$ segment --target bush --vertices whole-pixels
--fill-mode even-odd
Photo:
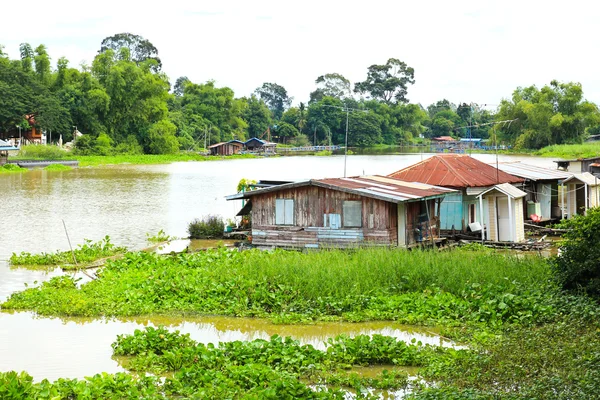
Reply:
[[[50,145],[49,146],[43,145],[28,145],[22,147],[18,156],[22,158],[33,159],[38,159],[53,160],[65,158],[68,153],[64,150],[59,147]]]
[[[195,219],[189,224],[188,229],[188,233],[190,238],[195,239],[205,239],[222,238],[225,226],[224,222],[220,216],[209,215],[201,219]]]
[[[600,240],[600,208],[596,207],[588,210],[586,216],[577,216],[570,220],[565,221],[559,226],[570,230],[563,235],[563,240],[561,244],[561,254],[550,261],[560,284],[567,290],[582,290],[590,295],[600,298],[600,248],[598,244]]]

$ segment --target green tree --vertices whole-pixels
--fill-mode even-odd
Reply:
[[[273,130],[273,134],[278,138],[281,143],[288,143],[289,140],[300,135],[299,131],[292,125],[288,123],[280,121]]]
[[[26,43],[22,43],[20,46],[20,52],[22,68],[24,72],[28,72],[32,71],[33,60],[34,58],[34,53],[32,48],[30,44]]]
[[[398,59],[391,58],[383,65],[371,65],[368,69],[367,78],[365,81],[356,83],[354,91],[361,94],[366,94],[373,99],[382,101],[388,104],[397,103],[407,103],[407,84],[414,84],[414,69]]]
[[[42,44],[35,49],[35,55],[34,59],[35,65],[35,71],[37,76],[40,81],[46,84],[50,77],[51,72],[50,67],[50,58],[48,54],[45,46]]]
[[[179,143],[175,135],[176,127],[173,123],[165,119],[154,124],[150,127],[145,145],[146,152],[152,154],[169,154],[176,153],[179,148]]]
[[[256,89],[254,93],[262,100],[263,100],[273,114],[274,120],[279,120],[286,108],[288,108],[291,104],[292,98],[289,97],[285,88],[275,83],[266,83]]]
[[[310,94],[310,99],[309,103],[322,100],[326,96],[341,99],[353,96],[352,95],[351,85],[350,81],[340,74],[336,73],[330,73],[318,77],[315,82],[317,85],[317,89]]]
[[[158,50],[151,42],[141,36],[129,33],[120,33],[103,39],[99,53],[103,53],[109,50],[113,51],[118,55],[121,48],[127,48],[129,51],[130,60],[139,65],[148,60],[154,60],[155,62],[152,67],[153,72],[160,72],[162,65],[161,61],[158,55]]]
[[[586,128],[598,125],[600,121],[600,113],[596,105],[583,99],[583,91],[580,83],[560,83],[555,80],[540,90],[533,86],[526,88],[517,88],[514,92],[511,100],[502,99],[496,118],[497,122],[510,120],[513,122],[505,122],[497,126],[500,137],[514,144],[519,148],[528,148],[535,149],[554,144],[571,143],[580,143],[587,135]]]
[[[561,251],[559,255],[551,259],[551,264],[562,287],[567,290],[582,290],[595,297],[600,298],[600,248],[598,244],[600,240],[600,208],[596,207],[588,210],[585,216],[576,216],[572,219],[562,222],[560,227],[568,229],[564,235],[560,246]]]
[[[264,132],[272,125],[271,113],[265,103],[254,95],[252,95],[247,101],[247,106],[243,113],[243,117],[247,124],[248,137],[261,137]]]

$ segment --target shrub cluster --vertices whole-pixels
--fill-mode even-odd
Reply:
[[[209,239],[222,238],[224,233],[225,225],[224,220],[219,216],[213,215],[209,215],[199,219],[194,219],[188,226],[188,233],[190,238],[195,239]]]

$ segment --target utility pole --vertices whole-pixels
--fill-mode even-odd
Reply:
[[[350,108],[346,105],[343,106],[321,105],[325,107],[337,108],[343,110],[346,114],[346,127],[345,134],[344,157],[344,177],[348,176],[346,172],[347,170],[347,160],[348,142],[349,120],[349,115],[350,111],[355,112],[360,112],[369,113],[369,110],[365,110],[355,109]]]

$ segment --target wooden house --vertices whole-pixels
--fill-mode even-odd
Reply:
[[[587,172],[586,173],[574,174],[562,182],[563,187],[560,193],[565,210],[564,217],[569,218],[575,215],[584,215],[589,208],[600,206],[600,180],[595,176]]]
[[[252,226],[252,244],[259,246],[296,248],[349,247],[371,245],[409,247],[424,242],[435,241],[439,236],[439,206],[442,198],[453,190],[420,183],[410,183],[383,176],[364,176],[359,177],[312,180],[281,184],[229,196],[227,200],[244,199],[248,201],[238,215],[251,214]]]
[[[440,217],[440,228],[444,231],[465,231],[469,229],[473,231],[486,230],[486,220],[480,217],[489,214],[488,206],[492,203],[485,202],[481,203],[478,199],[479,194],[501,183],[519,184],[524,183],[523,179],[509,174],[467,155],[455,154],[445,154],[443,155],[435,155],[418,163],[393,173],[387,176],[411,182],[420,182],[458,190],[446,196],[441,204]]]
[[[275,153],[275,149],[277,144],[259,139],[255,137],[248,140],[244,143],[245,149],[252,152],[271,153],[271,154]]]
[[[517,186],[527,193],[524,199],[525,203],[523,209],[525,215],[525,219],[529,219],[532,214],[540,216],[542,220],[547,220],[555,218],[562,218],[561,205],[563,203],[559,194],[561,188],[561,184],[564,180],[573,176],[573,174],[568,172],[531,165],[520,162],[503,162],[498,164],[498,168],[503,171],[510,174],[524,179],[523,183]]]
[[[492,187],[486,190],[477,196],[480,203],[480,221],[482,221],[486,229],[481,231],[482,239],[486,239],[485,234],[487,234],[487,239],[493,241],[520,242],[525,240],[524,226],[523,199],[527,194],[509,183],[504,183]]]
[[[236,154],[240,153],[244,146],[244,142],[237,140],[232,140],[228,142],[223,142],[217,143],[207,147],[211,155],[220,155],[224,156]]]

